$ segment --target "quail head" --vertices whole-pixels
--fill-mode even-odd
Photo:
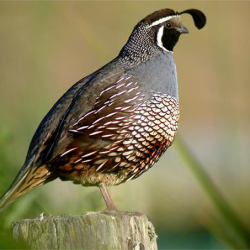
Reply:
[[[189,33],[187,29],[181,22],[181,15],[186,13],[191,15],[197,28],[200,29],[204,27],[206,22],[206,17],[200,10],[191,9],[178,13],[171,9],[162,9],[149,15],[138,23],[135,27],[127,42],[117,57],[97,71],[85,77],[72,86],[56,103],[44,118],[40,124],[32,139],[25,162],[12,184],[0,201],[0,209],[4,208],[16,198],[36,187],[58,178],[87,186],[99,186],[108,209],[116,209],[105,186],[113,186],[138,177],[152,167],[159,158],[172,144],[178,127],[179,115],[177,74],[173,54],[173,50],[181,34]]]

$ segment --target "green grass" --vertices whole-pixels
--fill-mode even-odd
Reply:
[[[206,172],[205,169],[198,161],[188,148],[188,146],[181,140],[179,135],[175,141],[175,146],[180,156],[188,166],[205,192],[209,197],[216,208],[219,212],[221,217],[219,220],[223,220],[224,223],[218,221],[215,225],[211,225],[211,230],[229,245],[232,247],[239,249],[250,249],[250,233],[244,224],[239,216],[225,199],[222,194],[216,186],[213,181]]]

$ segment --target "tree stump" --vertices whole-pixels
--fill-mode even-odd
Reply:
[[[137,250],[146,249],[154,250],[157,249],[156,236],[154,228],[152,224],[146,215],[136,212],[115,212],[90,212],[75,216],[69,215],[44,217],[43,215],[36,219],[27,219],[13,223],[13,239],[19,242],[24,242],[32,249],[92,249],[120,249],[124,250],[139,249]]]

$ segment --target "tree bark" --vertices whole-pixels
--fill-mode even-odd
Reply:
[[[115,212],[90,212],[75,216],[70,215],[56,216],[57,217],[52,216],[46,217],[42,216],[36,219],[27,219],[13,223],[13,239],[19,242],[25,242],[31,249],[105,249],[120,249],[125,250],[136,249],[140,250],[145,249],[155,250],[157,247],[155,230],[152,224],[146,215],[136,212]]]

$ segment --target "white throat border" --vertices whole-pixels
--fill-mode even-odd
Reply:
[[[164,50],[164,51],[169,52],[173,54],[173,51],[168,50],[163,46],[162,39],[164,30],[164,26],[161,26],[158,31],[157,36],[157,45]]]

